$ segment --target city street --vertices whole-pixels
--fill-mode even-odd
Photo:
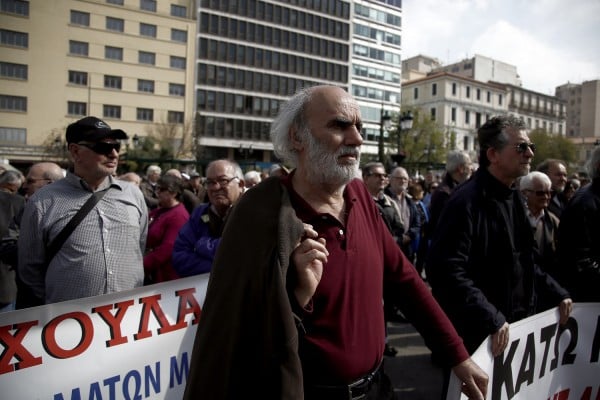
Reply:
[[[396,357],[385,357],[385,370],[392,380],[398,400],[440,400],[442,381],[442,369],[432,363],[430,350],[426,347],[422,338],[412,325],[408,323],[389,323],[388,342],[398,350]]]

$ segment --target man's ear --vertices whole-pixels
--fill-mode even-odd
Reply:
[[[294,125],[290,127],[289,131],[290,141],[294,150],[298,151],[303,150],[304,146],[299,134],[298,129],[296,125]]]
[[[491,147],[490,147],[486,150],[486,154],[488,161],[489,159],[490,164],[494,164],[497,158],[497,151],[495,148]]]
[[[74,161],[79,159],[79,151],[80,149],[78,145],[74,143],[69,143],[67,147],[68,152],[70,153],[71,157]]]

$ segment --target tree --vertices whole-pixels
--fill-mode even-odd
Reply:
[[[43,151],[42,160],[56,162],[63,167],[69,163],[69,155],[66,140],[64,133],[67,128],[53,128],[47,135],[42,144]]]
[[[443,163],[445,159],[447,151],[447,145],[444,130],[439,126],[437,122],[432,120],[428,114],[418,109],[404,110],[411,111],[413,116],[413,127],[408,131],[400,131],[399,127],[399,123],[400,114],[393,115],[392,118],[395,123],[395,128],[391,132],[392,145],[398,153],[403,155],[402,165],[418,170],[429,165]]]
[[[577,164],[577,150],[575,145],[568,139],[561,135],[554,135],[547,132],[543,129],[535,129],[530,132],[529,137],[532,143],[534,143],[537,147],[531,164],[534,166],[549,158],[553,158],[563,160],[570,168],[575,168]]]
[[[163,169],[178,168],[181,163],[193,163],[196,150],[193,134],[193,122],[189,121],[182,123],[167,122],[163,120],[146,128],[146,136],[139,138],[132,146],[128,145],[125,169],[131,171],[142,171],[151,164],[158,165]]]

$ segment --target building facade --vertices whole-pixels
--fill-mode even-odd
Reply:
[[[412,108],[417,108],[426,113],[446,132],[446,140],[449,148],[467,151],[476,160],[476,130],[491,117],[500,113],[504,114],[508,112],[507,92],[503,85],[477,81],[467,77],[446,72],[437,72],[420,79],[404,82],[402,93],[402,105]]]
[[[195,37],[196,27],[194,2],[189,0],[47,0],[43,1],[1,0],[0,22],[0,157],[18,165],[52,157],[52,147],[57,138],[64,140],[65,129],[68,124],[86,115],[93,115],[103,119],[114,128],[120,128],[132,135],[144,137],[159,123],[178,124],[193,120],[194,89]]]
[[[566,132],[567,136],[572,142],[578,146],[579,154],[581,160],[587,160],[590,156],[592,150],[594,146],[600,145],[600,80],[594,80],[590,81],[586,81],[580,84],[567,83],[556,88],[556,97],[565,102],[567,115],[566,126]]]
[[[557,97],[536,92],[522,87],[515,67],[483,56],[479,56],[443,67],[435,67],[434,58],[418,56],[406,60],[406,67],[411,69],[411,77],[423,73],[425,77],[405,81],[403,85],[402,104],[408,107],[415,107],[425,112],[447,132],[447,141],[449,148],[468,151],[473,159],[477,158],[477,143],[476,132],[479,127],[495,114],[508,114],[523,118],[529,130],[542,129],[551,134],[565,136],[565,124],[567,113],[565,101]],[[509,82],[518,82],[518,86]]]
[[[400,35],[401,17],[400,0],[370,1],[318,0],[248,0],[232,1],[200,0],[198,10],[198,57],[196,91],[197,126],[196,131],[199,147],[198,159],[232,158],[247,166],[258,167],[275,161],[269,136],[270,124],[282,104],[300,88],[320,84],[333,84],[344,88],[358,99],[364,121],[365,152],[377,153],[381,108],[399,111],[401,83],[400,59],[401,45]]]
[[[159,124],[179,124],[182,136],[186,126],[193,126],[194,143],[191,156],[201,164],[223,157],[249,164],[276,162],[269,136],[270,125],[281,104],[301,88],[319,84],[338,85],[354,95],[359,103],[364,121],[365,153],[376,154],[383,112],[400,112],[401,74],[401,0],[48,0],[42,1],[0,0],[0,67],[0,157],[18,165],[57,157],[66,126],[85,115],[94,115],[140,139],[155,132]]]

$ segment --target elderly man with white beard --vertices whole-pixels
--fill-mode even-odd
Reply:
[[[335,399],[339,398],[394,399],[394,391],[382,365],[385,342],[382,300],[384,279],[395,287],[393,300],[423,335],[429,346],[442,353],[444,360],[464,383],[462,390],[474,399],[484,399],[487,389],[488,377],[471,359],[452,325],[389,232],[364,184],[358,179],[362,123],[358,104],[345,90],[334,86],[317,86],[301,90],[283,105],[272,126],[271,135],[276,155],[294,169],[286,177],[272,177],[244,194],[230,215],[217,252],[195,341],[184,398],[234,399],[256,395],[263,399]]]

